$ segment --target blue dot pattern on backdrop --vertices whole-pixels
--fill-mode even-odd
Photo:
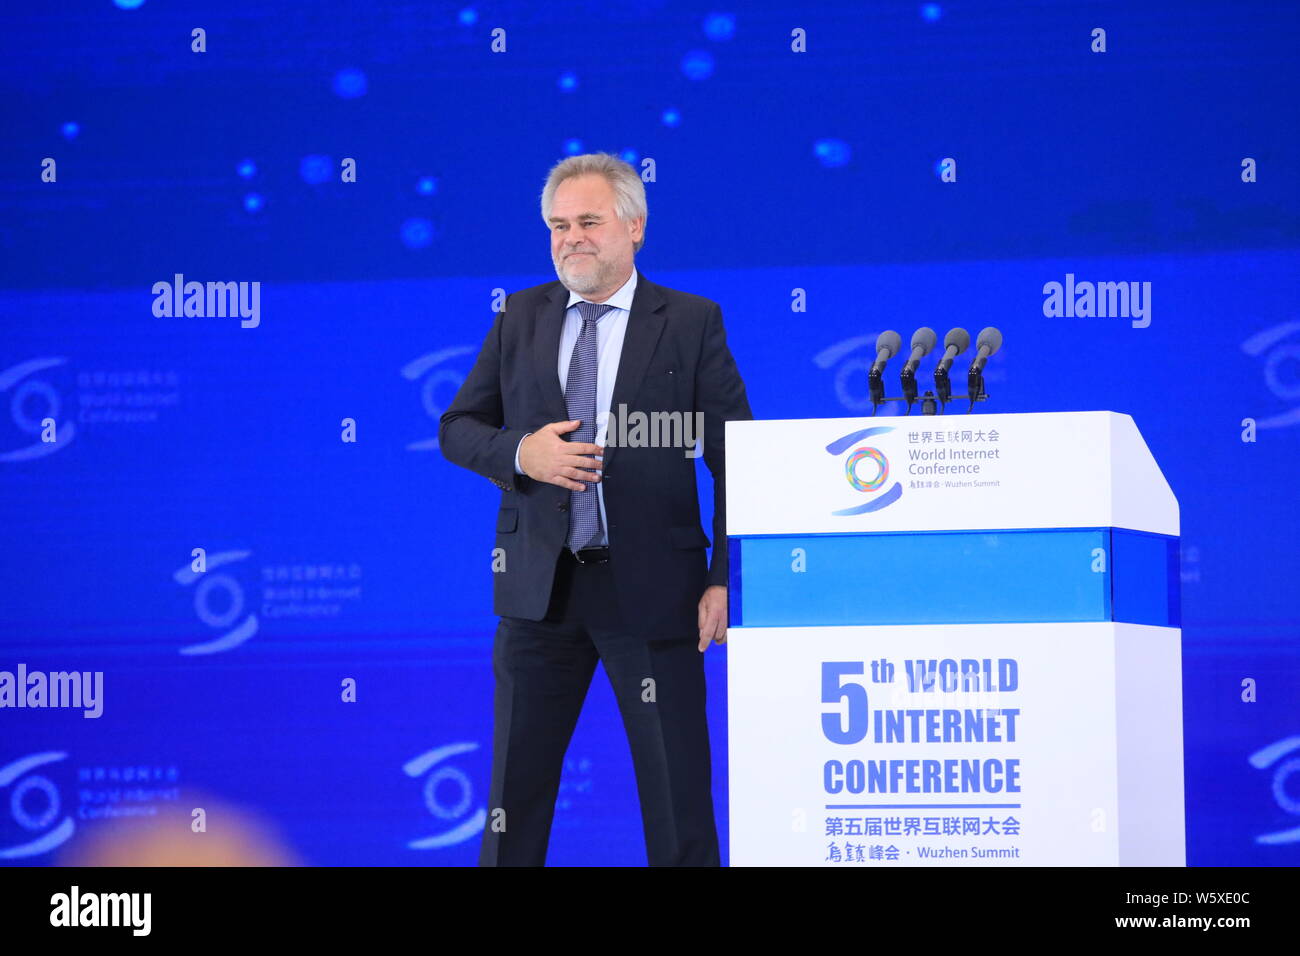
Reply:
[[[330,158],[322,155],[310,155],[303,158],[300,164],[300,175],[304,182],[314,185],[322,183],[330,178],[332,164]]]
[[[697,50],[686,53],[681,62],[681,71],[689,79],[697,81],[709,78],[714,70],[714,59],[708,51]]]
[[[713,13],[706,17],[704,23],[704,34],[711,40],[722,41],[731,40],[735,32],[735,17],[729,14],[719,13]]]
[[[429,220],[414,216],[403,223],[401,229],[402,242],[409,248],[418,249],[427,247],[432,243],[434,236],[434,229],[432,224]]]
[[[850,147],[843,140],[835,139],[823,139],[816,142],[813,149],[815,156],[824,167],[831,168],[844,166],[849,160],[851,153]]]
[[[335,94],[342,98],[353,99],[362,96],[367,92],[368,84],[366,76],[362,71],[355,69],[346,69],[338,72],[334,78],[333,87]]]

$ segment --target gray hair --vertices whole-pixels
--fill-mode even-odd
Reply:
[[[569,157],[557,163],[550,171],[541,196],[541,216],[548,226],[555,192],[560,183],[570,178],[590,174],[603,175],[615,193],[615,211],[621,221],[648,218],[646,196],[643,182],[634,168],[618,156],[608,153],[591,153]],[[645,230],[643,221],[642,236],[634,245],[634,252],[639,252],[645,241]]]

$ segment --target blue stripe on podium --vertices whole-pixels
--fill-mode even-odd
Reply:
[[[1085,528],[844,534],[738,536],[729,539],[731,627],[1109,621],[1179,627],[1178,538],[1113,528]]]
[[[1151,533],[1116,528],[1111,530],[1113,620],[1129,623],[1155,624],[1181,628],[1181,589],[1179,539]]]

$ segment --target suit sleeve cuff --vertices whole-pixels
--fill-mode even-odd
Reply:
[[[530,432],[525,434],[519,441],[516,447],[514,462],[515,473],[519,475],[525,474],[520,465],[519,452],[522,445],[522,441],[533,433]]]

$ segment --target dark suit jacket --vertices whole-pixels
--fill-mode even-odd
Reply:
[[[727,585],[727,543],[725,525],[724,421],[752,418],[745,388],[726,341],[720,306],[707,298],[656,285],[639,272],[611,403],[611,417],[620,411],[703,413],[703,457],[714,478],[713,555],[706,567],[705,549],[710,543],[700,524],[695,461],[680,447],[611,447],[612,436],[604,452],[604,495],[611,564],[620,611],[627,626],[647,639],[698,636],[697,604],[706,585]],[[570,491],[514,473],[515,448],[526,433],[569,418],[556,365],[568,291],[558,280],[510,294],[486,337],[475,364],[440,423],[439,444],[447,459],[488,478],[502,490],[495,545],[504,550],[506,570],[494,573],[494,610],[499,615],[539,620],[546,615],[558,556],[567,538]]]

